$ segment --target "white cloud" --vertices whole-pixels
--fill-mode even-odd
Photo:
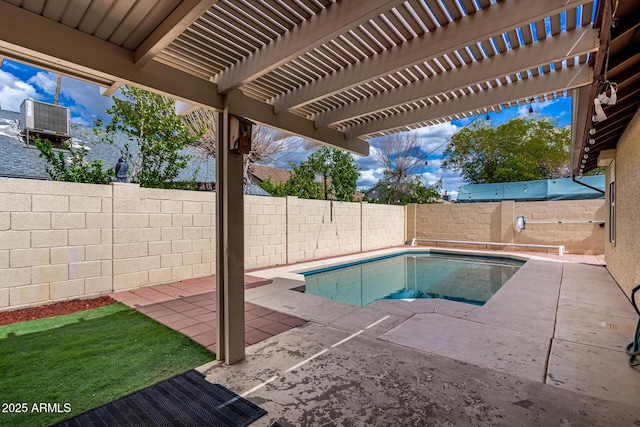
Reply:
[[[25,98],[37,99],[41,98],[34,86],[28,83],[21,81],[13,75],[7,72],[0,70],[0,107],[5,110],[14,111],[20,111],[20,106]]]
[[[384,168],[379,168],[375,169],[369,169],[360,171],[360,176],[357,183],[358,187],[363,188],[367,188],[371,187],[377,183],[383,176]]]
[[[422,138],[448,138],[454,133],[458,130],[458,126],[450,122],[419,128],[415,132]]]
[[[46,93],[51,95],[55,94],[57,78],[57,75],[49,72],[43,71],[39,71],[32,77],[27,81],[29,83],[40,89]]]
[[[109,97],[101,96],[99,87],[92,84],[66,77],[63,77],[61,84],[61,96],[65,97],[71,100],[74,105],[70,105],[71,110],[76,112],[77,115],[88,121],[92,121],[99,117],[103,119],[106,115],[105,111],[113,105],[113,100]]]

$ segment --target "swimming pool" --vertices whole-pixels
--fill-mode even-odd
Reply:
[[[407,252],[315,270],[303,272],[306,285],[300,290],[305,293],[358,306],[364,306],[381,299],[442,298],[481,306],[492,297],[509,278],[511,278],[525,261],[510,258],[463,255],[426,251],[424,252]]]

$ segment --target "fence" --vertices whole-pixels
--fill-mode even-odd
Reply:
[[[0,309],[14,308],[60,300],[105,294],[115,291],[210,275],[215,272],[215,193],[141,188],[133,184],[98,185],[0,178]],[[414,237],[436,239],[562,245],[571,253],[603,253],[604,229],[589,221],[604,219],[603,200],[511,203],[491,203],[395,206],[269,197],[245,196],[245,269],[252,269],[292,263],[401,245]],[[518,233],[514,225],[517,216],[524,216],[528,223],[526,229]]]
[[[215,269],[215,193],[141,188],[133,184],[98,185],[0,178],[0,309],[14,308],[59,300],[96,295],[213,274]],[[404,207],[283,198],[245,196],[245,267],[249,269],[272,266],[399,245],[404,243],[405,218]]]
[[[504,201],[496,203],[422,205],[407,205],[407,235],[409,239],[416,237],[443,240],[458,240],[543,245],[564,245],[567,252],[578,254],[602,254],[604,250],[604,228],[599,225],[604,219],[604,200],[581,200],[575,201],[523,202]],[[517,216],[525,216],[526,228],[518,233],[515,228],[515,224]],[[510,247],[509,250],[522,250],[529,251],[533,248],[522,247],[514,249]],[[557,252],[557,248],[548,250]],[[473,247],[465,244],[464,247]]]

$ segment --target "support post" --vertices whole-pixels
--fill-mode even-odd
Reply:
[[[244,304],[244,228],[243,197],[243,165],[242,154],[230,151],[230,138],[229,115],[226,109],[218,115],[218,138],[216,146],[216,300],[217,312],[216,325],[217,329],[216,336],[217,358],[229,365],[245,359]]]

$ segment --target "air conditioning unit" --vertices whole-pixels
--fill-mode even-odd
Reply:
[[[26,138],[28,144],[30,133],[43,134],[43,136],[59,137],[63,139],[67,139],[71,138],[70,131],[70,113],[68,108],[57,105],[45,103],[26,98],[21,105],[21,126]]]

